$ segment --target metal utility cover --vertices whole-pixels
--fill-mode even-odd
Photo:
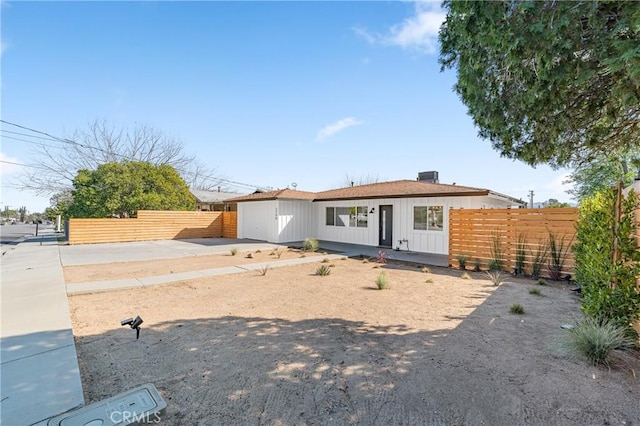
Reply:
[[[76,410],[51,418],[47,426],[121,426],[157,422],[166,409],[166,404],[153,384],[146,384],[141,386]]]

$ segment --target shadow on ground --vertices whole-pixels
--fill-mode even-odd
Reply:
[[[134,330],[118,328],[103,334],[76,338],[86,400],[92,402],[147,382],[154,383],[168,404],[165,424],[361,424],[374,425],[407,424],[640,424],[640,383],[627,370],[595,368],[581,361],[558,358],[548,344],[562,331],[559,326],[578,305],[572,294],[543,298],[527,295],[527,286],[508,284],[500,287],[481,305],[455,328],[425,331],[409,329],[403,324],[383,326],[335,318],[292,321],[276,318],[227,316],[223,317],[167,321],[142,329],[140,340],[136,340]],[[508,306],[514,300],[521,301],[528,309],[525,316],[509,315]]]

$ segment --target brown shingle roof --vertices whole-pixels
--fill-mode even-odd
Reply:
[[[228,203],[250,201],[259,201],[281,199],[313,200],[317,194],[310,192],[288,189],[284,189],[259,193],[255,193],[225,200]]]
[[[488,195],[490,191],[486,189],[477,188],[455,185],[430,183],[410,180],[395,181],[369,184],[343,188],[316,193],[314,201],[320,201],[350,199],[379,198],[422,197],[475,195],[474,196]]]
[[[394,198],[415,197],[462,196],[483,196],[491,194],[503,197],[517,203],[523,202],[509,196],[485,189],[458,185],[430,183],[412,180],[398,180],[400,181],[383,182],[336,189],[316,193],[310,192],[286,189],[261,193],[257,193],[225,200],[229,202],[238,202],[283,199],[297,199],[317,201],[324,201],[358,199]]]

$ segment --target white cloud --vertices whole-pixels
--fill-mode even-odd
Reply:
[[[349,117],[339,120],[324,127],[319,131],[316,137],[317,141],[330,137],[350,127],[363,124],[365,121],[358,120],[352,117]]]
[[[20,163],[19,159],[8,156],[2,152],[0,152],[0,160],[3,162],[0,162],[0,176],[6,176],[15,173],[19,171],[21,166],[13,164],[8,164],[11,163]]]
[[[369,43],[373,44],[377,43],[395,46],[398,46],[404,49],[418,51],[422,53],[435,53],[437,46],[437,39],[440,28],[446,17],[446,15],[440,7],[438,3],[417,1],[415,4],[413,15],[406,19],[401,23],[394,25],[388,29],[386,33],[382,35],[372,33],[363,27],[354,27],[353,30],[355,34]]]

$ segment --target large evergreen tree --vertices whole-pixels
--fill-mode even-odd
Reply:
[[[503,156],[521,160],[531,165],[546,163],[555,166],[584,164],[602,153],[623,151],[640,143],[640,2],[595,1],[583,2],[555,1],[502,1],[480,2],[446,0],[443,5],[448,14],[440,32],[441,51],[440,58],[443,69],[453,68],[458,72],[455,90],[466,105],[482,137],[488,139]]]

